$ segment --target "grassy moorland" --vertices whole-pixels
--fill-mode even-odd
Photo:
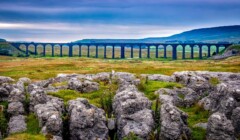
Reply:
[[[191,70],[193,71],[200,70],[215,71],[236,72],[240,72],[240,56],[233,57],[223,60],[179,60],[175,61],[160,59],[123,59],[105,59],[83,58],[75,57],[71,58],[65,57],[61,58],[57,57],[35,58],[26,58],[14,57],[0,56],[0,75],[5,76],[9,76],[16,79],[22,77],[28,77],[34,80],[40,80],[45,79],[56,76],[59,73],[79,73],[84,74],[88,73],[109,72],[113,70],[117,71],[132,72],[130,73],[141,74],[147,73],[150,74],[156,73],[170,75],[177,71]]]

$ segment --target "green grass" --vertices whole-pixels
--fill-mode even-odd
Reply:
[[[188,108],[179,108],[188,114],[188,126],[191,128],[192,132],[192,139],[195,140],[200,140],[205,139],[206,132],[207,131],[201,128],[199,128],[193,127],[193,126],[198,123],[203,123],[207,122],[210,115],[211,114],[207,111],[203,109],[203,107],[196,104],[196,105],[193,106]]]
[[[184,87],[181,84],[172,82],[155,81],[149,81],[148,79],[147,83],[145,80],[142,80],[138,88],[139,88],[139,90],[145,93],[146,97],[147,97],[151,100],[153,100],[157,98],[157,95],[154,94],[154,92],[161,88],[166,88],[173,89],[175,87],[180,88]]]
[[[177,71],[185,71],[189,70],[194,71],[200,70],[209,71],[238,72],[240,72],[240,56],[233,57],[223,60],[180,60],[174,61],[158,59],[115,59],[117,60],[109,59],[104,59],[82,58],[75,57],[71,58],[66,57],[62,58],[57,57],[53,58],[24,58],[12,57],[0,56],[0,66],[1,64],[0,75],[3,76],[9,76],[15,79],[22,77],[27,77],[33,80],[42,80],[54,77],[60,73],[73,74],[71,73],[84,74],[92,74],[101,72],[120,71],[133,73],[138,75],[143,74],[161,74],[170,75]]]
[[[68,82],[66,81],[62,82],[60,82],[54,83],[52,85],[53,87],[64,86],[68,85]]]
[[[228,47],[227,50],[232,49],[240,50],[240,45],[235,45]]]
[[[33,134],[25,133],[21,133],[19,134],[15,134],[11,135],[4,140],[46,140],[45,136],[44,136],[40,134]]]
[[[0,109],[0,130],[4,138],[7,134],[8,120],[7,112],[8,102],[6,101],[2,102],[0,102],[0,104],[2,107]]]
[[[39,128],[39,123],[35,115],[34,114],[30,114],[28,115],[26,121],[27,119],[26,123],[27,121],[27,128],[26,133],[31,134],[39,134],[39,133],[41,130],[40,126]]]
[[[209,81],[211,85],[215,86],[220,83],[219,79],[215,77],[212,78],[211,77]]]
[[[39,123],[36,117],[33,113],[32,113],[28,115],[26,119],[27,126],[27,130],[25,131],[26,132],[13,134],[9,136],[4,140],[46,140],[45,135],[44,137],[41,133],[40,135],[41,128],[39,127]]]
[[[100,82],[100,86],[98,91],[90,92],[92,93],[80,93],[76,91],[72,90],[60,90],[57,92],[47,93],[50,95],[61,98],[63,99],[65,104],[67,104],[68,101],[71,100],[78,98],[84,98],[88,99],[90,103],[98,107],[101,107],[101,96],[105,94],[110,87],[109,88],[109,84],[106,84],[106,85],[102,82]],[[117,87],[117,85],[113,85],[113,89],[111,90],[116,91]]]

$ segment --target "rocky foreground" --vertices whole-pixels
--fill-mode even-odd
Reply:
[[[192,139],[192,131],[188,124],[188,114],[179,109],[182,107],[186,108],[197,105],[210,112],[210,116],[207,122],[200,123],[195,126],[206,129],[206,140],[234,140],[240,137],[240,73],[214,72],[199,71],[195,72],[187,71],[182,72],[176,72],[171,76],[156,74],[151,75],[143,74],[137,78],[134,74],[121,72],[102,73],[82,75],[83,74],[59,74],[57,77],[46,80],[35,82],[31,82],[30,78],[21,78],[17,81],[9,77],[0,76],[0,102],[7,102],[9,107],[0,106],[0,112],[8,116],[8,127],[5,135],[2,129],[0,132],[0,139],[12,134],[25,132],[27,128],[26,119],[26,115],[30,113],[34,113],[38,120],[41,128],[41,133],[51,139],[58,140],[66,139],[63,135],[65,130],[69,132],[69,136],[67,139],[76,140],[107,140],[114,133],[117,138],[121,140],[131,135],[138,137],[138,139],[152,139],[154,134],[154,139],[171,140]],[[118,84],[118,89],[113,98],[112,103],[113,115],[107,118],[106,112],[102,109],[89,103],[88,99],[80,98],[69,100],[66,105],[61,98],[51,96],[47,93],[67,89],[74,90],[82,94],[87,94],[99,90],[99,81],[110,83],[114,81]],[[154,92],[158,97],[160,103],[157,111],[151,110],[152,101],[145,96],[145,94],[139,91],[138,86],[143,78],[150,81],[152,80],[157,81],[174,82],[182,84],[183,88],[171,88],[173,89],[161,88]],[[66,85],[53,86],[52,84],[66,82]],[[156,112],[159,112],[159,118],[156,120]],[[68,120],[63,120],[63,115],[67,116]],[[30,102],[25,102],[27,98]],[[155,126],[159,126],[158,130]]]

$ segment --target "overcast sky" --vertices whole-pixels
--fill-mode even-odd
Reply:
[[[122,39],[133,38],[158,37],[167,36],[196,28],[212,27],[216,26],[233,25],[240,25],[240,0],[0,0],[0,37],[12,41],[29,41],[52,42],[68,42],[88,38],[95,38],[99,39],[104,38],[124,38]]]

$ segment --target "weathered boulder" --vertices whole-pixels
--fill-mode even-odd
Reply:
[[[216,112],[209,117],[208,122],[207,129],[207,133],[206,138],[209,140],[234,140],[236,139],[234,135],[234,128],[231,121],[227,119],[227,118],[224,114],[217,112]]]
[[[187,123],[187,119],[188,115],[180,110],[170,103],[165,103],[161,105],[160,115],[160,124],[161,128],[160,139],[165,140],[169,140],[169,139],[173,140],[184,139],[190,139],[191,135],[190,129],[188,128]]]
[[[63,140],[63,138],[59,136],[52,136],[54,137],[50,139],[52,140]]]
[[[197,92],[200,96],[204,96],[204,95],[209,93],[214,90],[214,86],[209,82],[209,79],[211,78],[207,79],[201,75],[196,72],[190,71],[183,71],[181,72],[175,72],[172,76],[175,82],[178,82],[185,85],[190,88]]]
[[[109,118],[107,122],[108,122],[107,125],[109,130],[114,130],[116,127],[116,122],[115,118]]]
[[[43,89],[35,89],[37,90],[33,90],[30,94],[30,106],[29,104],[30,111],[34,111],[34,106],[38,104],[44,104],[46,103],[48,99],[46,93]]]
[[[154,74],[150,75],[146,75],[148,80],[161,81],[168,82],[172,82],[173,80],[174,79],[170,76],[158,74]]]
[[[185,87],[183,88],[176,88],[172,89],[162,88],[156,91],[155,90],[155,94],[159,95],[160,101],[163,102],[170,102],[174,104],[175,106],[184,107],[189,107],[195,104],[200,98],[200,97],[196,92],[189,88],[185,88]]]
[[[62,73],[58,74],[56,78],[54,78],[55,82],[61,82],[70,80],[70,79],[78,76],[78,74],[60,74]]]
[[[88,93],[99,90],[99,84],[97,82],[93,82],[86,80],[85,80],[82,85],[82,93]]]
[[[117,121],[117,127],[118,139],[122,139],[132,133],[136,134],[140,139],[145,139],[149,138],[149,135],[154,125],[153,114],[152,110],[150,109],[152,103],[145,97],[144,97],[143,93],[139,92],[135,86],[131,85],[127,84],[129,85],[120,86],[120,88],[114,98],[113,105],[114,114],[115,114]]]
[[[57,110],[60,110],[56,108],[55,107],[51,102],[47,102],[46,104],[39,104],[35,105],[34,110],[35,113],[39,121],[39,126],[43,128],[42,129],[41,131],[44,135],[49,134],[58,136],[62,136],[62,132],[63,126],[61,115],[63,114]]]
[[[0,77],[0,85],[4,83],[14,82],[15,80],[9,77],[1,76]]]
[[[68,88],[74,90],[78,91],[82,93],[87,93],[99,90],[99,84],[95,82],[92,82],[88,80],[86,80],[82,82],[76,78],[73,78],[69,80],[68,84]]]
[[[8,90],[3,87],[0,87],[0,102],[3,101],[7,101],[9,96],[9,94]]]
[[[108,129],[106,124],[106,120],[105,113],[102,109],[96,107],[90,104],[89,103],[86,99],[82,98],[78,98],[75,100],[70,100],[68,103],[68,112],[70,117],[69,122],[70,135],[71,135],[70,139],[73,140],[87,140],[85,139],[93,140],[98,139],[107,140],[108,138]]]
[[[11,134],[20,132],[24,132],[27,128],[25,120],[25,116],[21,115],[17,115],[19,116],[14,116],[10,118],[8,125],[8,133]]]
[[[63,99],[56,97],[48,95],[47,97],[47,101],[51,103],[51,105],[55,107],[55,110],[56,108],[58,112],[62,114],[63,113],[65,112],[64,102]]]
[[[208,110],[212,112],[218,112],[223,113],[228,117],[226,118],[230,118],[232,112],[234,108],[236,108],[238,105],[240,92],[240,86],[239,81],[232,81],[230,82],[224,82],[220,84],[217,85],[216,89],[212,92],[206,97],[205,97],[201,100],[200,100],[198,104],[203,106],[205,110]]]
[[[238,107],[234,109],[232,113],[231,120],[232,120],[233,126],[235,130],[235,135],[239,137],[240,135],[240,107]]]
[[[81,93],[82,87],[82,82],[76,78],[71,78],[68,82],[68,88],[73,90],[80,91]]]
[[[25,113],[23,104],[20,102],[11,102],[11,104],[10,102],[8,106],[7,113],[8,113],[13,116],[22,115]]]
[[[111,74],[107,72],[101,72],[103,73],[98,73],[95,75],[94,75],[92,79],[94,80],[105,81],[109,81],[111,77],[110,76]]]
[[[173,89],[177,92],[178,96],[178,97],[182,98],[183,101],[182,101],[185,107],[189,107],[195,104],[201,97],[202,96],[198,95],[199,94],[190,88],[183,87],[185,88],[175,88]]]
[[[12,102],[24,102],[25,98],[26,98],[24,92],[23,91],[16,88],[14,88],[9,95],[9,100],[7,101]]]
[[[21,77],[23,78],[19,78],[19,81],[25,84],[30,84],[31,82],[31,80],[30,79],[26,77]]]
[[[140,83],[140,79],[136,79],[135,75],[130,73],[122,72],[115,72],[117,73],[112,73],[112,79],[116,81],[120,86],[127,84],[130,85],[130,84],[137,85]]]

